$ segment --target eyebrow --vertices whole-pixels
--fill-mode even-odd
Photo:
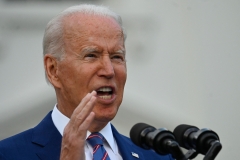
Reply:
[[[99,52],[99,49],[97,47],[91,46],[87,46],[89,47],[84,47],[81,51],[81,53],[86,54],[84,53],[98,52]]]
[[[86,46],[88,47],[84,47],[81,51],[82,55],[83,54],[94,52],[101,52],[99,48],[98,50],[98,47],[92,46]],[[116,51],[114,51],[114,53],[121,54],[125,55],[126,52],[125,49],[120,49]]]
[[[114,52],[117,53],[125,55],[126,53],[125,49],[121,49]]]

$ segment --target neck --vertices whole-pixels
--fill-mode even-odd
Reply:
[[[109,122],[104,121],[104,122],[97,120],[96,121],[96,116],[95,118],[91,124],[88,130],[92,133],[94,132],[98,132],[102,130],[108,123]],[[73,112],[75,108],[74,107],[71,112],[69,109],[67,110],[64,109],[66,108],[62,107],[62,105],[57,104],[57,107],[60,112],[64,115],[70,119]]]
[[[92,133],[94,132],[98,132],[102,130],[108,123],[109,122],[100,122],[96,120],[93,120],[93,121],[88,130]]]
[[[66,116],[66,117],[71,118],[71,116],[73,112],[77,106],[77,105],[72,104],[68,103],[65,103],[68,101],[63,100],[65,99],[61,97],[58,93],[59,92],[56,92],[57,102],[57,107],[60,112]]]
[[[57,106],[58,110],[64,115],[70,119],[73,112],[75,108],[74,108],[70,110],[71,109],[66,109],[63,107],[62,106],[62,105],[58,103]]]

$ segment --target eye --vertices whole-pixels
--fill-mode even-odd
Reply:
[[[94,58],[98,57],[94,54],[92,53],[88,53],[90,54],[86,54],[85,57]]]
[[[125,61],[125,57],[122,55],[114,55],[110,58],[112,59],[120,61]]]
[[[112,55],[112,57],[111,58],[113,62],[121,63],[125,62],[125,56],[121,54],[115,54],[117,55]]]
[[[117,55],[115,56],[111,57],[114,59],[122,59],[122,56]]]
[[[84,59],[87,61],[95,61],[98,57],[99,56],[95,53],[87,53],[84,55]]]

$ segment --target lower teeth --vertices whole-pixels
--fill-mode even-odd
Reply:
[[[110,99],[111,97],[111,95],[106,95],[102,96],[98,96],[102,99]]]

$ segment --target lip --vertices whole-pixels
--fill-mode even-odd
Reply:
[[[100,86],[102,87],[98,87],[95,91],[96,91],[101,88],[106,87],[110,87],[112,90],[112,94],[110,99],[104,99],[99,97],[98,94],[96,96],[98,104],[99,103],[106,105],[112,104],[115,100],[116,98],[116,91],[115,87],[111,86]]]

